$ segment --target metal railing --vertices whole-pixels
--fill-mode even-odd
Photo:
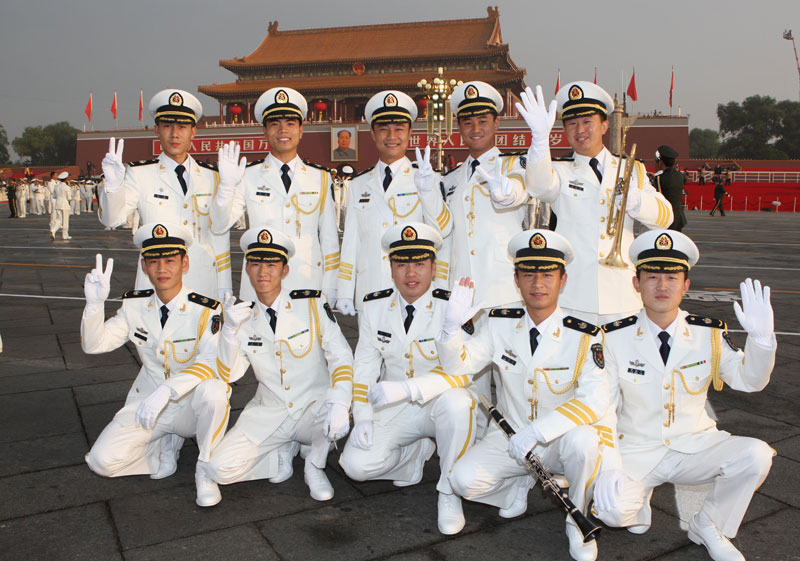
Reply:
[[[732,178],[732,182],[747,183],[800,183],[800,171],[752,171],[738,171],[733,173]],[[699,178],[699,172],[696,170],[687,170],[687,176],[690,182],[697,182]],[[714,177],[713,171],[709,171],[704,174],[707,182],[712,182]],[[723,179],[726,177],[723,172]]]

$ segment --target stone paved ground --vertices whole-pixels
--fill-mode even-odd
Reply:
[[[0,465],[0,560],[88,559],[109,560],[189,559],[340,560],[392,559],[400,561],[498,559],[568,560],[562,517],[537,488],[531,492],[527,515],[510,521],[499,518],[496,509],[465,503],[467,526],[460,535],[447,538],[437,532],[435,483],[438,468],[429,461],[422,484],[401,490],[386,482],[354,483],[343,476],[332,453],[328,471],[337,496],[327,504],[309,499],[297,459],[294,478],[278,486],[262,481],[224,487],[222,504],[207,510],[194,504],[193,466],[198,451],[191,441],[184,448],[176,475],[157,482],[143,476],[106,480],[91,473],[83,462],[84,453],[121,404],[139,366],[134,352],[126,347],[102,356],[83,355],[79,342],[83,278],[93,264],[96,251],[116,260],[111,294],[119,294],[133,284],[136,256],[128,231],[105,232],[92,215],[71,218],[73,240],[50,242],[44,216],[10,221],[4,213],[0,223],[0,327],[5,347],[0,357],[0,439],[4,444]],[[764,438],[778,451],[770,476],[755,497],[736,543],[749,559],[800,560],[793,533],[800,524],[800,339],[800,256],[800,217],[789,214],[732,214],[723,218],[690,212],[688,232],[698,242],[703,258],[693,272],[692,300],[684,305],[692,312],[726,318],[734,331],[739,328],[729,302],[741,279],[752,274],[772,286],[779,345],[777,364],[770,384],[762,393],[747,395],[727,389],[710,394],[721,426],[733,433]],[[600,560],[708,560],[705,550],[691,544],[679,525],[671,487],[663,487],[654,494],[654,527],[642,537],[618,530],[605,530],[600,540]],[[255,390],[250,374],[233,389],[233,406],[237,414]],[[355,344],[354,321],[341,321],[350,341]],[[733,332],[740,345],[744,334]],[[107,315],[119,304],[109,303]]]

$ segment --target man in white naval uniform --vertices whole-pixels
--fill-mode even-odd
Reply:
[[[307,111],[307,102],[299,92],[287,87],[276,87],[261,95],[255,105],[255,114],[261,121],[270,151],[265,159],[252,162],[244,169],[245,157],[239,158],[239,145],[228,145],[220,150],[219,163],[220,185],[211,208],[212,231],[217,234],[226,234],[247,211],[251,228],[267,227],[272,231],[281,231],[292,239],[295,251],[289,274],[282,284],[285,289],[321,289],[331,306],[335,305],[338,268],[340,255],[335,206],[331,191],[332,179],[327,169],[298,157],[298,146],[303,135],[303,124]],[[256,297],[247,275],[241,275],[240,300],[253,301]]]
[[[58,176],[58,181],[56,181],[51,194],[52,202],[52,212],[50,224],[50,235],[52,240],[55,240],[55,235],[60,228],[62,232],[62,239],[67,240],[71,239],[69,232],[71,189],[65,182],[69,175],[68,171],[63,171]]]
[[[27,214],[27,205],[30,189],[28,182],[25,179],[18,182],[15,194],[17,209],[17,218],[25,218]]]
[[[246,302],[226,307],[226,324],[220,342],[218,368],[220,376],[227,382],[237,381],[251,365],[259,384],[256,393],[214,453],[208,472],[212,479],[222,484],[281,476],[279,482],[291,476],[291,463],[286,476],[280,462],[281,451],[295,442],[310,447],[305,459],[304,478],[313,499],[323,501],[332,499],[334,491],[324,472],[330,443],[345,436],[349,430],[349,412],[353,383],[352,352],[320,290],[283,288],[282,280],[288,275],[294,252],[293,239],[277,230],[251,228],[242,236],[240,243],[246,258],[246,272],[259,299],[253,304]]]
[[[618,205],[621,197],[615,197],[615,183],[618,167],[625,165],[625,161],[607,150],[603,144],[603,135],[608,129],[608,116],[614,109],[614,101],[605,90],[593,83],[581,81],[568,84],[559,90],[549,108],[545,108],[541,87],[537,86],[536,99],[529,88],[520,94],[522,102],[516,106],[532,130],[532,141],[528,153],[526,169],[526,187],[532,195],[550,204],[557,217],[556,231],[568,238],[576,250],[574,262],[566,269],[571,279],[560,299],[560,305],[568,312],[598,325],[623,317],[641,308],[641,300],[628,281],[635,271],[627,260],[623,269],[600,264],[599,260],[609,257],[615,237],[607,235],[607,219],[610,205]],[[649,228],[667,228],[673,219],[672,206],[650,183],[643,164],[635,162],[624,217],[620,256],[624,261],[633,240],[634,219]],[[561,115],[567,140],[575,153],[558,161],[550,158],[549,134],[556,117],[556,104]]]
[[[565,237],[548,230],[527,230],[516,235],[508,244],[508,253],[514,256],[515,280],[523,299],[518,307],[495,308],[477,326],[477,333],[470,341],[462,341],[458,323],[474,314],[473,299],[474,286],[469,278],[461,279],[450,297],[447,319],[437,345],[445,369],[465,363],[469,371],[478,371],[491,363],[495,364],[498,408],[516,431],[510,441],[495,424],[490,425],[485,437],[473,446],[454,466],[449,480],[454,491],[464,498],[499,507],[501,517],[511,518],[523,514],[527,507],[527,495],[532,482],[529,470],[523,465],[526,454],[531,450],[555,473],[563,473],[569,482],[569,497],[578,509],[585,513],[594,479],[600,466],[602,434],[609,430],[604,422],[609,404],[609,387],[604,373],[600,329],[577,318],[565,315],[558,305],[559,293],[568,280],[564,269],[572,259],[574,249]],[[582,533],[567,516],[566,527],[570,554],[575,560],[592,561],[597,557],[596,540],[584,545]]]
[[[378,165],[352,177],[348,189],[348,198],[337,287],[337,308],[345,314],[355,315],[356,306],[361,307],[364,295],[391,286],[391,275],[388,258],[381,250],[380,240],[387,230],[402,221],[424,222],[438,229],[445,238],[452,230],[451,216],[438,188],[439,180],[429,162],[430,147],[425,148],[424,157],[417,148],[416,170],[406,155],[412,125],[417,116],[416,104],[407,94],[393,90],[387,90],[374,95],[366,104],[365,113],[379,157]],[[447,287],[447,262],[437,262],[436,279]]]
[[[218,175],[214,166],[194,160],[189,154],[192,140],[196,133],[196,125],[202,114],[202,105],[193,95],[182,90],[166,89],[155,94],[148,105],[155,122],[153,129],[160,142],[161,152],[158,158],[130,163],[126,167],[122,161],[124,139],[115,148],[115,138],[110,139],[108,152],[102,162],[105,183],[98,189],[98,213],[101,223],[109,229],[123,225],[134,210],[138,210],[142,223],[169,221],[186,227],[192,230],[194,241],[189,249],[190,267],[185,277],[186,284],[201,293],[221,298],[232,289],[229,234],[215,235],[210,230],[209,214],[213,195],[218,183]],[[150,288],[147,276],[140,272],[136,282],[136,288]]]
[[[388,479],[398,486],[414,485],[421,480],[424,464],[437,448],[439,456],[440,474],[438,484],[438,529],[444,534],[457,534],[465,524],[460,498],[454,495],[447,478],[454,463],[475,440],[475,401],[464,388],[471,382],[463,370],[445,371],[439,362],[434,340],[441,329],[450,293],[432,286],[436,268],[436,253],[441,246],[441,237],[436,229],[422,223],[402,222],[385,232],[381,241],[383,249],[389,256],[394,287],[366,295],[360,316],[358,344],[355,351],[353,413],[355,427],[339,460],[347,476],[359,481]]]
[[[45,209],[46,213],[51,214],[51,222],[52,220],[52,201],[51,197],[55,187],[56,181],[56,172],[50,172],[50,176],[49,180],[45,184]]]
[[[759,439],[735,436],[718,428],[705,409],[710,385],[719,392],[725,383],[742,392],[761,391],[769,381],[777,350],[769,288],[748,279],[741,284],[742,305],[734,304],[735,315],[748,334],[744,352],[733,344],[724,321],[689,314],[680,308],[682,298],[691,285],[687,273],[700,257],[696,246],[686,235],[672,230],[653,230],[639,236],[630,247],[630,258],[638,268],[632,284],[641,295],[645,306],[638,314],[605,325],[606,360],[616,414],[617,446],[609,451],[616,456],[617,470],[605,472],[598,477],[593,511],[603,521],[612,526],[624,526],[637,535],[648,531],[651,521],[650,498],[654,488],[664,483],[687,485],[713,484],[701,507],[689,522],[688,535],[693,542],[704,545],[715,561],[737,561],[745,559],[728,539],[735,537],[749,503],[770,470],[774,449]]]
[[[81,209],[86,212],[92,212],[93,203],[94,195],[94,183],[90,179],[86,179],[80,184],[81,194],[81,199],[82,205]]]
[[[197,504],[203,506],[219,502],[219,492],[215,484],[204,476],[203,466],[209,461],[213,448],[221,439],[228,421],[227,385],[215,377],[218,332],[221,325],[221,307],[217,301],[194,292],[182,283],[182,276],[189,266],[186,250],[192,242],[190,230],[168,223],[151,223],[140,228],[134,239],[142,254],[141,266],[152,282],[154,289],[128,291],[123,296],[123,303],[115,316],[104,322],[104,304],[109,292],[113,259],[103,271],[101,255],[97,254],[97,267],[87,275],[85,285],[86,304],[81,323],[81,341],[84,352],[91,354],[106,353],[130,341],[137,350],[142,366],[129,392],[124,406],[104,429],[86,456],[86,461],[92,471],[106,477],[147,474],[154,479],[168,477],[176,471],[178,454],[184,438],[195,437],[200,448],[196,470]]]
[[[31,211],[33,214],[42,215],[44,211],[44,201],[45,189],[43,184],[40,179],[35,179],[31,185],[32,193],[32,199],[33,201]]]

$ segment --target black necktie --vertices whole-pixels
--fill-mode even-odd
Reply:
[[[591,158],[589,163],[599,182],[602,183],[602,178],[603,178],[602,174],[599,169],[599,162],[597,158]]]
[[[480,165],[480,162],[477,160],[473,160],[471,163],[471,168],[469,178],[471,178],[474,173],[476,168]]]
[[[183,174],[186,168],[182,165],[175,166],[175,172],[183,191],[183,194],[186,195],[188,190],[186,181],[185,180]]]
[[[661,340],[661,344],[659,350],[660,355],[664,364],[666,364],[670,351],[670,347],[668,343],[670,336],[666,331],[663,331],[658,334],[658,338]]]
[[[538,346],[538,340],[537,340],[539,333],[538,329],[534,327],[530,329],[530,342],[531,356],[533,356]]]
[[[288,164],[282,164],[281,169],[282,174],[281,177],[282,181],[285,187],[287,194],[291,185],[291,179],[289,175],[290,168]]]
[[[384,191],[386,191],[391,183],[392,179],[392,174],[391,170],[389,166],[385,166],[385,176],[383,180],[383,185]]]
[[[407,316],[404,322],[404,328],[407,333],[412,322],[415,309],[414,306],[409,304],[406,307]]]
[[[269,320],[270,327],[272,330],[274,334],[276,330],[277,318],[276,313],[273,309],[268,307],[266,311],[267,311],[267,313],[270,317],[270,322]]]
[[[168,307],[166,305],[162,305],[160,309],[161,311],[161,316],[160,321],[162,328],[163,328],[168,319],[169,311]]]

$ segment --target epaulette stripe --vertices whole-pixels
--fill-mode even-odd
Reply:
[[[266,158],[262,158],[262,159],[255,160],[247,163],[246,167],[251,167],[263,164]]]
[[[213,310],[220,306],[220,302],[212,298],[206,297],[197,293],[192,292],[187,296],[188,300],[192,302],[209,308]]]
[[[370,293],[365,295],[363,301],[365,302],[378,299],[384,298],[389,296],[395,291],[390,288],[383,290]]]
[[[727,330],[727,326],[725,322],[719,319],[701,316],[693,315],[686,315],[686,322],[691,325],[695,325],[707,327]]]
[[[218,169],[217,165],[210,163],[196,160],[196,163],[201,167],[212,170],[213,171],[218,171]]]
[[[292,299],[315,298],[319,298],[321,295],[321,290],[300,289],[298,290],[293,290],[290,292],[290,296]]]
[[[489,313],[489,317],[504,318],[520,318],[525,314],[524,309],[520,308],[494,308]]]
[[[159,160],[157,159],[152,159],[148,160],[144,160],[134,161],[128,163],[129,166],[134,167],[145,165],[156,164]]]
[[[435,289],[432,294],[433,297],[444,300],[449,300],[451,293],[450,291],[442,289]]]
[[[134,298],[149,297],[154,293],[154,289],[146,289],[144,290],[138,290],[126,291],[122,296],[123,299]]]
[[[354,179],[371,171],[374,169],[374,166],[371,167],[366,169],[358,173],[352,175],[350,179]]]
[[[316,169],[322,170],[330,173],[331,169],[316,163],[306,160],[302,160],[304,164],[305,164]]]
[[[572,316],[568,316],[563,319],[563,326],[592,335],[596,335],[600,330],[600,328],[588,322]]]
[[[606,324],[602,326],[602,330],[607,333],[629,326],[635,324],[637,321],[637,315],[633,315],[622,319],[613,321]]]
[[[504,157],[507,156],[520,156],[525,155],[527,154],[527,150],[523,151],[511,152],[504,152],[500,154],[500,155]]]

